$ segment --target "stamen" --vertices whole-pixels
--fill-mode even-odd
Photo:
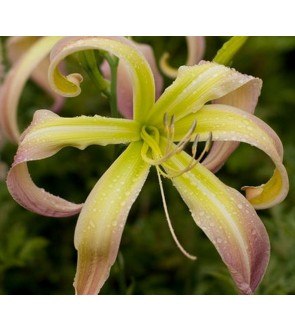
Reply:
[[[164,171],[160,169],[160,173],[165,177],[170,178],[174,178],[179,176],[189,171],[195,167],[210,149],[212,142],[212,133],[210,133],[203,150],[200,155],[197,159],[195,159],[197,151],[197,147],[199,140],[199,135],[196,135],[192,147],[192,156],[189,164],[184,169],[175,172],[175,169],[166,165],[165,166],[166,169],[170,170],[171,173],[169,174]]]
[[[174,140],[174,133],[175,131],[174,126],[175,118],[173,114],[171,118],[169,123],[168,120],[168,115],[166,112],[164,115],[163,121],[164,119],[164,126],[167,138],[167,143],[165,155],[170,151]]]
[[[210,132],[204,148],[201,154],[198,158],[198,161],[202,161],[200,160],[204,157],[205,153],[208,153],[211,147],[212,143],[212,132]]]
[[[166,153],[163,157],[156,160],[157,164],[158,165],[159,165],[171,158],[174,155],[182,151],[188,143],[189,143],[194,131],[196,127],[196,120],[194,120],[188,132],[187,133],[180,142],[176,145],[175,149],[172,149],[170,146],[169,152]],[[168,141],[167,146],[171,145],[171,147],[173,143],[173,139],[172,141]],[[174,128],[173,130],[173,137],[174,135]]]
[[[165,153],[163,156],[160,146],[160,141],[161,139],[160,134],[157,128],[152,126],[144,126],[141,132],[141,136],[144,142],[141,152],[143,160],[152,165],[156,166],[158,171],[163,177],[172,178],[179,176],[191,170],[204,156],[210,149],[212,141],[212,134],[210,133],[203,150],[198,158],[196,159],[198,141],[200,136],[196,135],[192,144],[192,156],[188,165],[182,170],[176,170],[167,164],[166,164],[164,168],[163,164],[175,155],[183,151],[188,143],[192,141],[192,137],[195,131],[197,124],[196,120],[193,121],[187,132],[178,144],[174,145],[174,140],[175,130],[174,125],[175,119],[173,115],[169,120],[167,113],[165,113],[163,119],[164,128],[166,135],[166,144]]]
[[[165,214],[169,229],[173,238],[173,239],[175,242],[180,251],[188,258],[192,260],[196,260],[197,257],[189,254],[181,245],[177,238],[175,233],[170,219],[166,202],[165,197],[163,186],[160,174],[161,172],[158,166],[157,168],[156,166],[158,178],[159,182],[163,205]]]

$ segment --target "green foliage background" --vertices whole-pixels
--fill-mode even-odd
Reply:
[[[156,175],[152,172],[130,214],[123,235],[118,258],[103,289],[101,294],[236,294],[236,290],[229,274],[212,244],[194,223],[186,207],[177,193],[169,182],[164,182],[167,200],[176,232],[181,242],[189,252],[199,257],[194,263],[183,256],[173,242],[166,223]],[[285,148],[285,162],[290,178],[290,191],[286,200],[274,208],[258,212],[269,233],[272,248],[270,263],[264,279],[256,294],[295,294],[295,176],[295,136],[294,131],[295,109],[295,37],[251,37],[234,59],[233,65],[238,71],[262,78],[264,83],[256,114],[271,126],[279,135]],[[76,252],[73,245],[73,236],[77,217],[58,219],[43,217],[27,211],[14,202],[7,191],[4,181],[0,181],[0,294],[74,294],[72,285],[76,266]],[[30,170],[36,183],[47,190],[76,202],[83,202],[98,179],[113,161],[114,148],[93,146],[81,151],[71,148],[64,149],[52,158],[30,164]],[[263,184],[272,171],[272,165],[266,156],[257,149],[241,144],[218,174],[224,182],[238,189],[244,185]],[[101,97],[85,73],[81,96],[67,100],[62,111],[62,116],[73,116],[83,114],[109,114],[108,105],[105,99]],[[33,82],[28,82],[19,105],[20,125],[23,129],[29,124],[36,109],[50,108],[51,101]],[[171,64],[177,67],[186,61],[186,39],[179,37],[136,37],[135,40],[148,43],[153,46],[158,59],[165,50],[171,53]],[[208,60],[212,59],[227,37],[206,37],[206,52],[204,58]],[[1,152],[1,160],[10,166],[16,149],[14,145],[7,143]],[[68,62],[71,69],[76,66],[73,60]],[[165,78],[166,87],[172,81]]]

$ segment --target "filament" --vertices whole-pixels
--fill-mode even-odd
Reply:
[[[163,186],[159,169],[159,167],[156,167],[157,171],[158,178],[160,189],[163,205],[165,214],[169,229],[171,233],[173,239],[179,249],[183,254],[183,255],[192,260],[196,260],[197,258],[198,257],[189,254],[182,246],[177,238],[177,237],[174,231],[171,221],[168,211]]]

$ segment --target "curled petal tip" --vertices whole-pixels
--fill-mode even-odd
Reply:
[[[32,181],[26,165],[27,164],[23,163],[12,167],[7,176],[7,186],[10,193],[15,200],[23,207],[31,211],[42,215],[54,217],[65,217],[74,215],[80,212],[83,204],[75,204],[53,195],[47,192],[42,188],[37,187]]]
[[[245,186],[240,189],[244,190],[246,193],[246,198],[250,201],[261,194],[263,191],[263,186],[265,185],[262,185],[258,187],[250,186]]]
[[[66,76],[67,80],[71,82],[75,85],[78,86],[83,82],[83,76],[78,73],[73,73],[75,74],[71,74]]]
[[[187,36],[186,39],[187,44],[188,52],[186,63],[187,66],[195,65],[196,64],[200,61],[203,56],[205,48],[205,38],[201,36]],[[169,53],[165,52],[160,59],[160,67],[163,73],[167,76],[171,78],[176,78],[178,70],[177,69],[170,66],[168,61],[170,57]]]
[[[122,37],[82,37],[78,38],[66,38],[56,45],[51,54],[51,63],[49,69],[49,83],[54,91],[68,97],[77,96],[80,92],[80,87],[75,84],[62,75],[58,68],[59,63],[70,54],[91,49],[95,50],[106,51],[122,60],[128,69],[129,77],[131,82],[132,90],[137,92],[133,94],[133,115],[134,119],[139,120],[144,117],[145,113],[149,111],[155,99],[155,86],[154,79],[151,68],[148,64],[147,59],[138,50],[131,41]],[[119,95],[117,100],[120,100]]]

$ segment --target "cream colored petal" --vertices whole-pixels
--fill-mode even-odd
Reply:
[[[0,126],[8,139],[14,142],[18,142],[19,138],[19,132],[17,120],[17,114],[18,102],[26,82],[35,69],[46,57],[56,42],[62,38],[60,37],[43,37],[38,40],[24,53],[10,70],[6,77],[0,92]],[[58,104],[60,101],[60,97],[58,97],[57,102]]]
[[[24,133],[21,138],[18,150],[15,156],[13,164],[8,174],[7,181],[8,189],[15,200],[21,205],[31,211],[41,214],[51,216],[65,216],[74,214],[79,212],[82,205],[72,203],[48,193],[43,189],[36,186],[31,179],[27,167],[26,163],[30,161],[43,159],[51,156],[66,146],[72,146],[81,149],[83,149],[91,144],[98,144],[103,145],[129,142],[133,140],[138,140],[139,135],[137,125],[134,121],[122,119],[110,119],[97,116],[91,117],[84,116],[73,118],[63,118],[50,111],[45,110],[41,110],[36,112],[32,123]]]
[[[196,223],[205,233],[218,251],[222,259],[228,268],[235,282],[237,287],[242,294],[250,294],[254,293],[264,275],[266,269],[268,264],[270,251],[269,240],[264,226],[255,211],[246,198],[235,190],[226,186],[214,175],[201,164],[197,164],[192,170],[172,179],[174,185],[189,208]],[[180,171],[186,167],[190,161],[190,157],[184,151],[170,159],[169,166]]]
[[[31,178],[26,163],[20,163],[12,167],[8,173],[7,184],[8,189],[13,198],[23,207],[35,213],[52,217],[67,217],[79,213],[82,207],[82,204],[76,204],[49,193],[42,188],[37,187]]]
[[[289,184],[287,172],[282,162],[283,154],[283,149],[281,141],[274,131],[263,121],[251,114],[230,106],[213,104],[204,106],[199,112],[184,119],[178,122],[175,132],[176,139],[182,137],[185,132],[186,128],[193,120],[197,120],[197,127],[196,131],[200,136],[201,140],[206,140],[211,132],[214,141],[223,141],[244,142],[256,147],[265,152],[272,160],[276,168],[274,174],[268,182],[258,187],[243,187],[246,191],[246,196],[254,207],[258,209],[267,208],[279,203],[286,197],[289,189]],[[224,161],[224,153],[219,154],[216,150],[215,159],[216,165]]]
[[[65,96],[72,97],[77,96],[80,92],[80,85],[82,78],[80,74],[71,74],[66,77],[62,75],[58,69],[58,65],[64,58],[73,53],[85,50],[93,49],[97,50],[106,51],[118,57],[125,65],[128,70],[132,84],[133,92],[133,107],[134,119],[140,121],[145,118],[155,100],[155,90],[153,74],[151,69],[146,59],[128,39],[121,37],[78,37],[65,39],[55,47],[51,55],[51,63],[49,71],[49,81],[52,87],[56,92]]]
[[[206,103],[223,97],[245,85],[254,78],[243,75],[233,69],[211,62],[206,62],[202,61],[199,65],[188,67],[180,67],[177,78],[170,87],[168,87],[157,101],[150,112],[147,120],[151,124],[159,126],[163,123],[164,114],[166,113],[170,119],[173,115],[176,121],[184,117],[201,109]]]
[[[8,38],[6,43],[7,53],[8,58],[10,62],[10,63],[14,64],[22,57],[25,52],[27,52],[30,47],[34,45],[38,40],[42,38],[43,37],[35,36],[14,36],[9,38]]]
[[[133,118],[133,99],[132,82],[130,81],[128,68],[121,62],[119,62],[118,70],[117,75],[117,90],[118,108],[120,112],[124,117],[129,119]],[[161,75],[159,72],[157,67],[153,50],[150,45],[137,43],[133,41],[134,46],[142,53],[148,62],[150,66],[154,76],[155,82],[156,95],[156,99],[158,99],[162,91],[163,87],[163,80]],[[104,61],[101,67],[103,74],[106,78],[110,79],[111,75],[110,72],[110,68],[107,62],[108,61]]]
[[[142,161],[140,154],[142,142],[136,142],[130,144],[127,148],[100,179],[91,192],[86,201],[79,217],[75,233],[75,246],[78,251],[78,262],[74,285],[77,294],[97,294],[100,290],[109,275],[110,269],[116,259],[122,234],[127,217],[131,207],[140,192],[148,174],[150,166]]]
[[[262,85],[262,81],[260,79],[250,76],[246,76],[248,79],[244,85],[232,92],[228,94],[223,97],[213,101],[215,103],[219,104],[223,104],[233,106],[249,113],[253,114],[255,110],[261,90]],[[238,147],[239,143],[233,142],[214,142],[213,146],[203,163],[208,169],[214,172],[218,171],[224,163],[234,150]]]
[[[64,103],[64,98],[61,96],[53,92],[49,85],[48,78],[49,56],[46,56],[42,61],[38,63],[37,67],[33,70],[30,76],[34,81],[54,99],[54,103],[51,108],[52,111],[59,111]],[[8,57],[11,63],[14,64],[27,52],[28,52],[31,47],[34,47],[34,44],[38,42],[43,37],[27,36],[18,36],[9,38],[7,42],[7,49]]]
[[[18,163],[33,160],[37,160],[49,157],[56,153],[61,149],[67,146],[75,147],[81,150],[85,149],[88,145],[100,145],[104,146],[110,144],[122,144],[129,143],[140,139],[140,127],[138,123],[132,120],[124,119],[108,118],[96,115],[94,116],[82,116],[70,118],[62,117],[48,110],[38,110],[35,113],[32,123],[26,130],[21,137],[20,144],[14,161]]]

